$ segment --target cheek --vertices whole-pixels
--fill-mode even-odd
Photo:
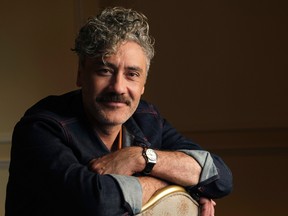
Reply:
[[[142,94],[143,94],[145,89],[143,85],[139,86],[138,86],[133,89],[133,93],[132,93],[135,99],[137,99],[137,100],[141,98]]]
[[[104,79],[97,77],[99,78],[95,78],[91,80],[91,85],[93,86],[94,90],[101,91],[102,91],[107,88],[109,87],[109,79]]]
[[[95,97],[99,96],[99,95],[104,93],[104,92],[108,91],[109,87],[109,81],[107,79],[103,79],[98,77],[96,78],[90,78],[90,80],[87,80],[86,85],[87,85],[86,87],[87,89],[90,93],[92,95]]]
[[[92,95],[96,94],[97,90],[96,86],[97,86],[96,82],[93,82],[95,81],[91,78],[85,77],[85,79],[82,79],[81,86],[83,93],[84,91],[86,95],[94,96]]]
[[[139,91],[141,95],[144,94],[145,90],[145,81],[142,81],[140,85],[139,86]]]

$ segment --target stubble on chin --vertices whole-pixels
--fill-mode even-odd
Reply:
[[[94,111],[93,112],[93,117],[94,121],[103,126],[115,126],[123,124],[132,116],[135,111],[131,106],[126,105],[125,109],[116,107],[107,107],[98,102],[96,102]]]

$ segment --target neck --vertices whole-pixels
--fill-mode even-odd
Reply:
[[[109,150],[111,150],[116,139],[121,129],[122,125],[118,125],[116,126],[107,126],[104,128],[95,128],[95,130],[99,137]]]
[[[116,125],[110,125],[102,124],[96,120],[94,118],[85,108],[83,109],[87,111],[86,112],[88,120],[96,133],[101,140],[106,146],[111,152],[114,143],[122,127],[122,124]],[[94,119],[95,121],[92,120]]]

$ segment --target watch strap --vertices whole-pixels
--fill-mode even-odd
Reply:
[[[141,172],[145,175],[149,175],[151,172],[155,164],[156,163],[149,163],[148,158],[146,154],[146,150],[148,149],[147,147],[143,147],[142,154],[146,162],[146,165],[143,171]]]

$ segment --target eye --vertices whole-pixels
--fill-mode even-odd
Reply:
[[[140,73],[136,72],[128,72],[126,75],[127,79],[132,80],[130,81],[135,81],[139,80],[140,76]]]
[[[137,72],[128,72],[128,76],[131,77],[138,77],[141,75]]]
[[[134,68],[127,70],[126,75],[127,79],[129,79],[133,81],[134,80],[140,79],[139,78],[141,75],[140,71],[136,69],[132,69]]]
[[[96,73],[101,76],[110,76],[114,73],[113,72],[111,69],[107,68],[100,68],[96,70]]]

